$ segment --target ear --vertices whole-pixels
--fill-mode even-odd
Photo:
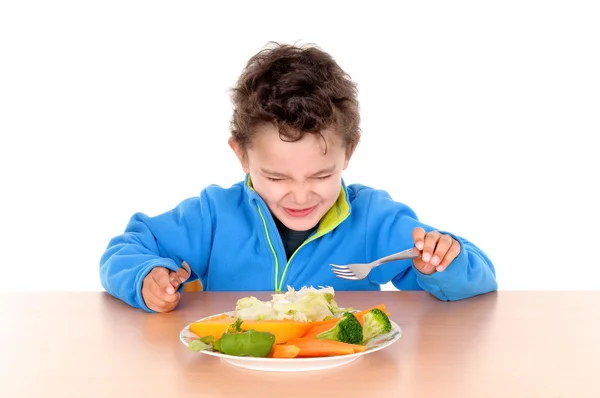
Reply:
[[[247,175],[249,172],[247,157],[247,154],[238,142],[232,138],[229,138],[228,143],[231,148],[239,160],[243,170]]]
[[[348,147],[346,152],[346,156],[343,169],[344,171],[348,166],[349,162],[354,153],[356,149],[358,144],[358,140],[352,144]]]

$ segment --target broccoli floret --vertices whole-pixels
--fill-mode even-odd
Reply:
[[[370,339],[379,335],[391,332],[391,324],[389,319],[386,313],[377,308],[373,308],[364,315],[363,316],[363,325],[362,329],[363,333],[363,343]]]
[[[332,328],[319,334],[315,337],[316,339],[333,340],[351,344],[361,344],[363,340],[363,331],[362,326],[354,314],[347,312],[341,318]]]

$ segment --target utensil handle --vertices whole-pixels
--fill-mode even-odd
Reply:
[[[416,258],[422,256],[419,250],[413,247],[409,249],[387,256],[379,259],[375,262],[379,265],[390,262],[395,261]]]

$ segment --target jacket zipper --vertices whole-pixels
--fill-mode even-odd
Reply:
[[[279,293],[279,290],[277,290],[278,284],[278,273],[279,263],[277,254],[272,244],[268,230],[267,224],[259,205],[257,204],[258,211],[263,223],[263,224],[266,234],[267,241],[268,243],[275,260],[275,266],[274,283],[275,291]]]
[[[277,254],[271,241],[269,232],[267,224],[264,216],[261,210],[259,205],[257,203],[257,207],[261,218],[262,219],[268,243],[275,260],[275,270],[274,283],[276,292],[281,292],[287,271],[290,264],[293,259],[300,249],[307,244],[316,239],[328,233],[347,218],[348,214],[343,217],[340,221],[332,225],[325,230],[318,232],[311,236],[297,248],[285,265],[281,278],[278,283],[279,266],[279,262]]]

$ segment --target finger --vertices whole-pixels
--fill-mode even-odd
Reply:
[[[149,281],[147,287],[148,295],[154,297],[156,304],[162,305],[162,303],[173,303],[178,301],[180,295],[177,291],[173,294],[169,294],[165,292],[165,289],[160,287],[152,277]]]
[[[189,279],[190,275],[190,274],[186,268],[186,264],[184,261],[184,265],[181,266],[175,273],[171,271],[170,275],[170,279],[172,284],[175,289],[178,289],[180,285]]]
[[[444,271],[450,264],[460,253],[461,247],[459,242],[453,239],[452,238],[452,242],[451,246],[446,253],[438,267],[435,269],[439,272]]]
[[[146,305],[151,309],[157,312],[167,312],[171,311],[175,308],[179,301],[172,303],[166,302],[160,299],[155,296],[150,292],[145,299]]]
[[[418,227],[413,230],[412,234],[413,240],[417,249],[421,250],[423,249],[426,233],[424,229],[420,227]]]
[[[183,282],[179,277],[176,272],[171,271],[169,275],[169,279],[172,286],[175,290],[177,290]]]
[[[413,263],[416,269],[420,272],[426,275],[430,275],[431,274],[435,271],[435,267],[429,263],[424,262],[423,260],[419,258],[415,258],[414,260],[413,258]]]
[[[146,291],[142,293],[144,300],[144,301],[148,307],[152,310],[159,312],[164,312],[163,308],[166,307],[167,303],[157,298],[151,293],[149,289],[146,289]]]
[[[173,295],[166,292],[164,287],[161,286],[156,283],[149,284],[150,293],[155,297],[163,302],[168,303],[173,303],[179,301],[179,292],[176,292],[169,283],[169,288],[174,291]]]
[[[144,280],[142,287],[142,297],[146,305],[152,310],[159,312],[163,312],[167,306],[166,302],[156,297],[152,292],[151,285],[155,285],[155,282],[149,274]]]
[[[169,280],[169,271],[165,268],[161,267],[157,267],[150,274],[151,278],[148,287],[151,294],[162,302],[169,303],[177,303],[180,297],[179,293],[175,291]]]
[[[430,263],[434,266],[438,266],[443,258],[445,257],[446,253],[451,246],[453,240],[451,236],[447,235],[441,235],[438,241],[432,256]]]
[[[422,251],[422,257],[421,257],[424,262],[428,263],[430,262],[436,247],[438,241],[441,235],[438,231],[432,231],[427,233],[425,237],[424,245]]]
[[[179,300],[179,293],[173,295],[169,295],[160,288],[157,283],[155,277],[161,274],[168,274],[168,270],[163,267],[156,267],[145,277],[142,286],[142,297],[148,308],[158,312],[165,312],[174,309]]]
[[[175,289],[172,285],[170,275],[171,271],[166,268],[162,267],[157,267],[151,271],[154,280],[163,294],[156,292],[155,293],[158,297],[164,300],[165,298],[163,297],[164,293],[171,295],[175,294]]]

